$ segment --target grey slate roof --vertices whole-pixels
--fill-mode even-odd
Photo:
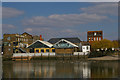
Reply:
[[[78,37],[74,37],[72,38],[52,38],[47,42],[54,44],[59,41],[59,40],[64,39],[73,43],[80,43],[81,41]]]
[[[51,48],[45,44],[44,44],[38,40],[32,43],[32,44],[27,47],[28,48]]]
[[[89,45],[90,45],[90,43],[85,41],[83,41],[82,43],[81,41],[82,46]]]

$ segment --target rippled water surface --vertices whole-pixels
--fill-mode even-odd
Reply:
[[[119,64],[120,62],[116,61],[38,61],[22,62],[6,61],[4,61],[3,64],[3,77],[6,78],[117,78],[119,75]]]

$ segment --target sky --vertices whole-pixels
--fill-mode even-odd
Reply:
[[[45,39],[43,40],[48,40],[51,38],[55,38],[55,37],[59,38],[64,37],[78,37],[82,40],[87,41],[87,31],[91,31],[102,30],[104,35],[102,37],[110,40],[117,40],[118,38],[118,3],[112,2],[3,2],[2,5],[2,33],[10,33],[10,34],[14,33],[18,33],[20,34],[24,32],[28,32],[29,34],[36,35],[43,35],[41,36]]]

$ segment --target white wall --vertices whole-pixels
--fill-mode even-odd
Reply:
[[[88,52],[74,52],[73,56],[74,55],[86,55],[90,53]]]
[[[82,52],[90,52],[90,46],[88,45],[84,46],[82,46]],[[88,46],[88,50],[87,48]]]

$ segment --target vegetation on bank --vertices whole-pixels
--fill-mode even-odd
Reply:
[[[113,41],[105,39],[104,39],[100,41],[94,41],[91,45],[91,49],[95,51],[97,49],[101,49],[105,50],[106,48],[109,49],[115,48],[119,48],[120,46],[118,41]]]
[[[90,53],[88,57],[88,58],[101,57],[106,56],[119,55],[120,53],[119,51],[94,51]]]

